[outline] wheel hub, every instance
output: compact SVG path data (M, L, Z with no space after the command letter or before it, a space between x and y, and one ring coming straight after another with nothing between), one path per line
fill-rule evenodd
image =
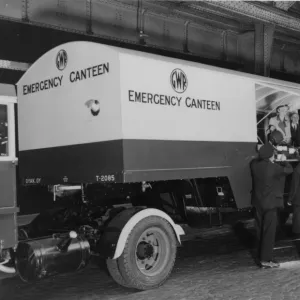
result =
M136 264L139 270L143 275L153 277L158 276L164 269L168 262L169 249L168 244L168 238L165 232L160 228L154 226L145 230L140 236L137 242L135 255L136 259Z
M143 260L149 258L153 256L154 250L152 245L148 243L143 241L144 242L139 243L137 249L137 255L138 259Z

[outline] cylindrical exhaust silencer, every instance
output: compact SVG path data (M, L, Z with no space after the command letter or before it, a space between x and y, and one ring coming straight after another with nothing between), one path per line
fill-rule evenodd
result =
M67 235L40 239L30 240L19 242L16 252L16 257L15 262L17 271L22 280L26 282L30 282L54 275L75 271L84 268L88 263L90 255L90 246L88 241L84 237L78 236L75 232L71 232Z

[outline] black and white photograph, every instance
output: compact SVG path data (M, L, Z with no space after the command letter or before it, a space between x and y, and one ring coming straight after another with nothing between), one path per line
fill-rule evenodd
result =
M300 300L300 1L138 0L0 0L0 300Z

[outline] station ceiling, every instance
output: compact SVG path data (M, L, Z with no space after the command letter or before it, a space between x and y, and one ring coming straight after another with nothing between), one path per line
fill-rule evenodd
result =
M265 64L271 63L271 73L266 75L297 82L300 72L300 2L294 1L172 1L130 0L0 0L0 36L1 40L0 55L0 60L5 60L31 64L44 53L57 45L76 40L87 40L192 60L223 67L252 73L256 73L258 63ZM15 83L25 71L7 67L0 64L0 82ZM269 34L271 38L259 41L259 35Z

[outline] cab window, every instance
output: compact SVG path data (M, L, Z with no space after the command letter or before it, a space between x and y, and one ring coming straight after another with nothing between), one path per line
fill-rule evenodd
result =
M7 105L1 104L0 105L0 156L8 156L9 154L9 147L8 142L9 144L8 137L8 116Z

